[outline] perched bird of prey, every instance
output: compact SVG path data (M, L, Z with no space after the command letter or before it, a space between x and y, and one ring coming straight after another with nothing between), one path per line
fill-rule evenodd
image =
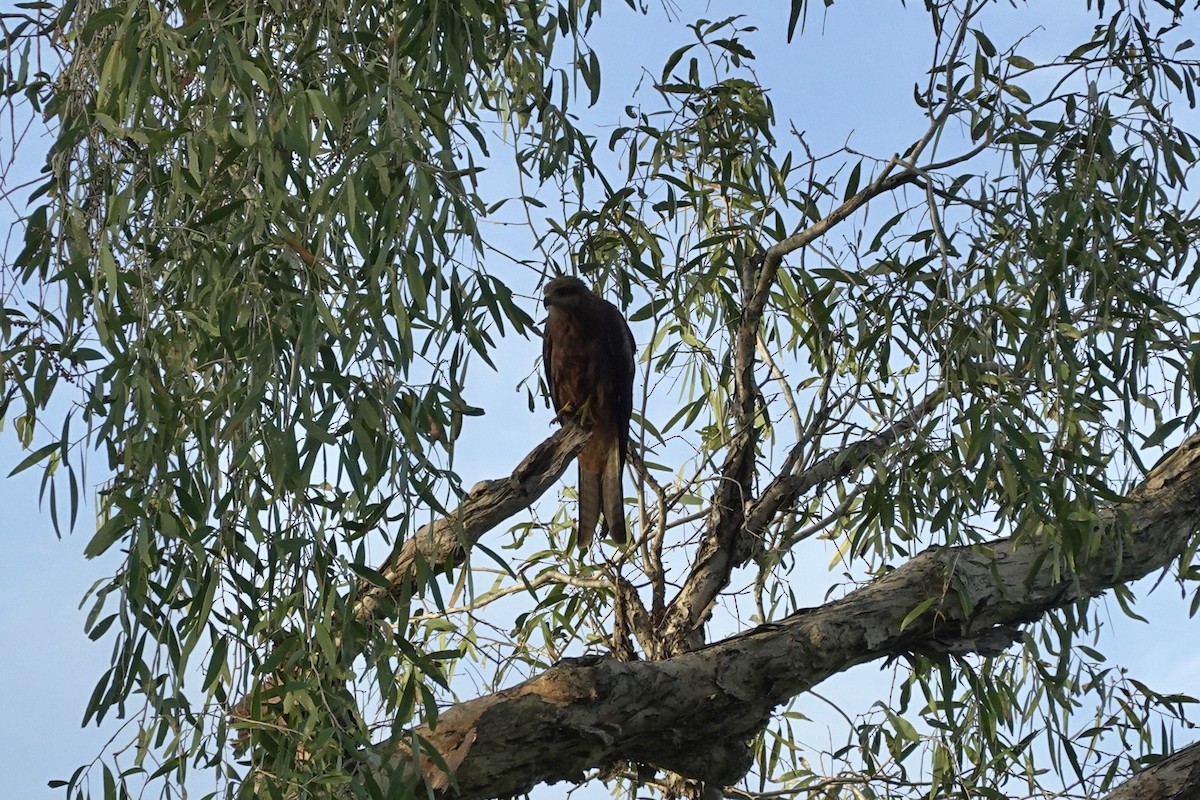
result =
M623 498L623 475L633 403L634 358L635 344L628 324L616 306L594 294L578 277L562 276L549 281L544 290L544 306L549 310L544 331L543 354L548 388L559 419L576 414L584 426L592 429L592 436L578 457L578 547L588 549L601 513L605 519L601 534L623 544L627 538Z

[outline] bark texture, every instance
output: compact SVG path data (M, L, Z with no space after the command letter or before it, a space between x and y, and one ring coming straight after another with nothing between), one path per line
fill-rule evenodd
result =
M601 657L564 662L511 689L453 706L443 713L436 728L415 731L458 765L453 786L440 791L442 796L468 798L504 797L526 791L541 782L577 781L586 770L621 761L644 763L722 786L738 780L749 766L748 740L765 725L775 707L842 670L873 659L917 651L995 650L1017 635L1011 626L1035 620L1048 612L1168 566L1188 544L1195 531L1200 501L1200 436L1192 437L1157 465L1125 503L1101 512L1094 548L1076 557L1072 572L1054 547L1001 540L982 545L927 550L886 576L842 598L689 653L660 661L626 663ZM404 739L382 744L387 757L370 779L384 787L411 757ZM910 611L932 596L939 600L901 630Z
M1106 800L1196 800L1200 795L1200 742L1197 742L1156 763L1140 772L1106 796Z
M356 588L356 598L353 604L354 616L359 622L367 622L386 615L397 599L412 591L419 562L433 569L461 565L470 548L482 535L505 519L530 506L556 482L590 438L590 432L568 419L563 427L534 449L507 478L484 481L473 487L458 508L429 525L422 526L413 538L400 542L379 569L384 585L364 581Z

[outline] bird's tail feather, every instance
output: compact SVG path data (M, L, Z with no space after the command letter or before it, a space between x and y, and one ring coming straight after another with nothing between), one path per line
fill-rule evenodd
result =
M578 495L578 520L577 543L581 551L589 548L595 532L601 511L602 495L602 473L587 471L581 464L579 468L577 489Z
M618 448L614 447L609 450L605 463L601 481L601 491L605 522L602 533L618 544L625 544L627 539L623 490L623 471Z

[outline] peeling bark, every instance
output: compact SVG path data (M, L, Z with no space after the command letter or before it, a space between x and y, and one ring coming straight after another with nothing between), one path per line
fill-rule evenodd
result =
M453 706L443 713L436 728L416 731L444 753L464 755L447 797L475 798L503 797L523 792L542 782L579 781L585 771L621 761L649 764L721 786L736 782L750 765L747 741L767 723L774 708L842 670L878 658L916 651L994 647L1012 635L1009 626L1032 621L1053 610L1169 566L1193 537L1200 500L1200 437L1196 435L1167 456L1121 506L1102 511L1096 548L1077 557L1074 573L1067 570L1050 547L1001 539L984 545L929 549L889 574L843 598L668 660L628 662L601 657L566 661L511 689ZM369 777L381 786L410 757L402 740L380 745L394 751L387 764ZM931 595L942 600L900 630L906 615ZM1121 800L1150 795L1114 795Z

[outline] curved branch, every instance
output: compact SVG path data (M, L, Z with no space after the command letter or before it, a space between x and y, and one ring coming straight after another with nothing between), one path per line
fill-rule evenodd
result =
M1153 764L1137 774L1106 796L1105 800L1190 800L1200 794L1200 742L1196 742Z
M871 183L814 224L776 244L758 258L747 259L742 268L743 313L734 342L734 364L737 398L733 410L735 423L712 502L708 529L687 579L664 613L658 656L671 656L703 645L702 624L718 595L727 586L732 569L750 558L758 542L748 534L746 511L751 500L750 491L758 434L753 423L755 398L758 390L753 379L754 355L761 321L784 256L816 240L874 198L914 181L916 174L910 169L891 176L893 169L904 166L899 159L892 159Z
M352 613L359 622L380 618L395 600L412 591L419 563L432 568L461 564L471 546L485 533L507 518L528 507L551 487L586 443L592 433L567 420L563 427L529 453L508 478L477 483L454 511L428 525L422 526L412 538L400 542L378 570L381 582L359 581Z
M585 770L627 760L656 766L714 784L727 785L739 779L751 763L747 741L765 726L774 708L842 670L877 658L912 652L963 652L978 642L987 649L1012 638L1011 626L1032 621L1049 612L1168 566L1194 537L1200 500L1200 436L1193 436L1160 463L1123 504L1100 511L1098 544L1089 554L1080 554L1073 574L1057 563L1054 546L998 540L985 545L929 549L894 571L843 598L668 660L626 662L600 657L565 661L511 689L453 706L441 714L436 728L415 731L456 764L455 791L442 794L465 799L512 796L543 782L577 781ZM411 733L380 744L385 757L368 778L386 791L393 775L403 775ZM933 595L942 601L905 624L908 613Z
M750 506L747 513L746 531L749 536L759 536L777 515L794 504L799 497L813 488L829 481L849 476L915 428L945 400L945 386L939 386L893 425L871 436L837 450L800 472L784 472L777 476Z
M916 181L918 177L915 172L905 171L895 175L890 174L900 163L899 159L893 159L886 164L875 180L817 222L768 248L755 299L764 305L774 282L774 278L785 256L813 242L876 197Z

